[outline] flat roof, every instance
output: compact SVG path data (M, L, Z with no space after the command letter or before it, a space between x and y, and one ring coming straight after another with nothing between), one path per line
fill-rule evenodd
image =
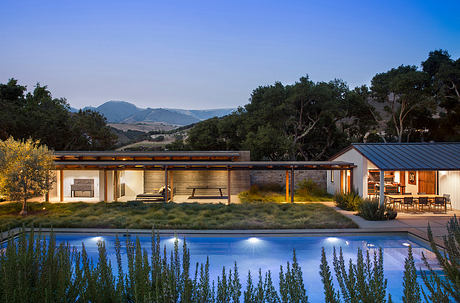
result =
M55 161L56 168L61 169L96 169L100 168L111 169L134 169L163 170L166 168L170 170L258 170L287 170L291 169L298 170L325 170L348 169L355 167L354 163L339 161L243 161L239 162L221 161L218 162L212 161L127 161L119 160L121 161Z
M242 151L54 151L54 155L59 156L81 156L79 157L88 156L144 156L170 156L192 155L192 156L201 155L210 156L214 155L218 155L239 156Z
M399 170L403 171L412 170L422 171L445 170L460 170L460 142L445 142L425 143L355 143L330 159L334 159L352 149L356 150L381 170L390 171L395 171Z
M239 158L246 152L232 151L153 151L151 152L141 151L67 151L54 151L54 157L55 161L105 161L128 160L159 161L180 160L184 161L193 160L234 160Z

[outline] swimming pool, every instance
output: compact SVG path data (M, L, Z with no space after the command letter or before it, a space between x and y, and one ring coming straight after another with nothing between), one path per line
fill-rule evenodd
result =
M425 244L406 234L325 236L271 235L252 236L248 235L214 235L201 236L197 235L186 235L187 246L190 250L192 269L196 262L205 263L208 256L210 261L210 275L212 280L217 280L217 276L221 274L223 265L229 270L237 261L241 282L244 287L249 269L253 277L257 275L260 267L263 272L271 271L275 286L278 284L278 275L281 265L285 266L287 261L292 261L292 253L294 248L303 273L305 285L310 302L323 302L323 290L319 272L321 248L325 248L329 264L332 270L332 255L333 247L342 247L345 260L351 259L356 260L356 255L358 248L372 252L379 249L383 248L385 276L388 280L388 290L395 302L401 302L404 261L407 254L407 246L412 246L417 269L423 267L422 252L434 263L434 254L429 251ZM98 250L97 245L98 241L104 241L114 270L116 272L115 241L115 235L102 235L64 234L56 233L56 243L65 242L78 248L84 243L88 254L93 260L97 260ZM173 248L175 240L179 239L180 247L185 236L180 234L176 237L166 235L161 237L160 245L166 247L169 253ZM141 245L149 252L151 251L151 234L134 235L130 238L139 237ZM126 240L126 236L119 236L122 243ZM123 253L122 258L127 257Z

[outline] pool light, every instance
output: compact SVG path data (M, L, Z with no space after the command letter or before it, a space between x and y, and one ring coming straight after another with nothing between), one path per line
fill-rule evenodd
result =
M327 237L326 240L327 242L332 243L336 243L340 241L340 239L336 237Z
M411 245L409 243L405 242L401 244L404 246L408 247Z
M92 237L91 240L97 242L104 240L103 239L103 237L99 236L94 236L96 237Z
M255 244L259 242L261 240L256 237L249 237L247 241L252 244Z
M177 235L169 239L168 240L168 241L173 243L177 241L180 242L180 240L178 236Z

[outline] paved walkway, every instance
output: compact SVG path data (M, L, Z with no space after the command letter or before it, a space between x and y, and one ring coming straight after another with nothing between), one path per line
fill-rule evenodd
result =
M340 213L350 218L363 229L368 229L386 231L390 232L395 231L407 231L412 233L427 240L428 239L427 232L428 222L431 227L433 235L437 243L442 246L442 237L447 234L447 222L455 215L460 219L460 211L456 210L447 212L447 214L428 213L420 214L398 212L397 218L395 220L385 221L368 221L359 216L355 215L355 212L343 210L335 206L335 202L322 202L323 204L333 208Z

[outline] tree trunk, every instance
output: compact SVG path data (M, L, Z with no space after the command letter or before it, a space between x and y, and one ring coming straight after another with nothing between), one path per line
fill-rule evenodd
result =
M27 214L27 198L24 198L22 206L22 209L20 213L19 214L23 216L26 216Z

